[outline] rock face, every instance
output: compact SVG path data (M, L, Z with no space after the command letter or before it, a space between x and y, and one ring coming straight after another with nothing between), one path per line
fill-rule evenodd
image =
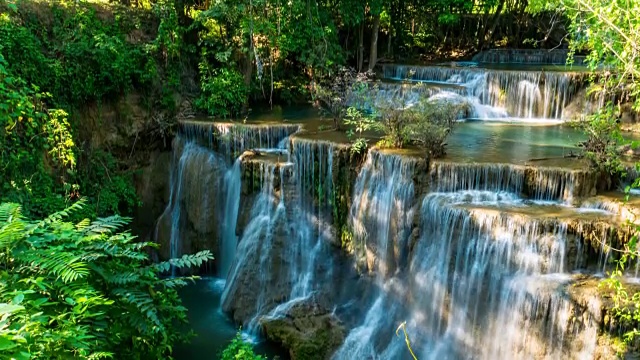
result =
M171 189L168 205L158 220L155 232L156 240L161 246L160 254L161 258L166 259L172 256L180 256L185 253L193 253L204 249L213 250L218 248L219 225L214 219L220 218L221 212L220 199L223 198L221 182L227 169L225 162L210 151L193 143L186 143L178 138L174 142L174 156L170 183Z
M341 345L344 340L346 331L339 319L330 312L311 302L294 304L284 315L277 318L266 318L261 321L262 328L268 339L281 344L288 349L292 360L320 360L329 359L337 347Z
M171 171L171 153L167 151L152 153L149 161L149 165L145 167L135 176L134 180L136 187L136 191L143 205L137 209L132 225L133 231L141 236L143 240L148 241L152 240L154 236L155 224L158 218L163 212L169 200L170 194L170 188L169 179Z

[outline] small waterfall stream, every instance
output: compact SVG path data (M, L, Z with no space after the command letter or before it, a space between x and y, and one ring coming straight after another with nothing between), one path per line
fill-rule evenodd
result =
M483 69L479 68L429 66L383 65L384 78L394 80L407 80L415 84L428 84L426 94L423 90L411 91L411 85L387 83L380 86L383 91L378 96L390 96L402 93L408 102L415 102L421 97L440 97L456 103L468 103L473 109L471 118L497 120L503 118L525 119L529 121L545 119L565 119L563 111L578 93L582 86L583 75L579 73ZM425 89L424 86L417 89Z

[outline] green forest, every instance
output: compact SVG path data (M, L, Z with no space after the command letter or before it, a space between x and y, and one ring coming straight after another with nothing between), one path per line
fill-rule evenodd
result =
M170 150L181 121L197 118L241 122L260 109L276 110L291 106L315 106L328 121L326 127L347 135L354 155L364 156L369 146L392 148L417 147L429 160L445 156L448 137L460 116L470 110L463 104L424 102L412 107L384 104L370 112L352 106L351 99L366 91L385 63L428 64L470 60L475 54L492 49L568 50L570 66L576 58L584 59L588 96L603 95L606 100L598 110L573 124L585 137L579 156L603 173L627 176L623 161L623 134L619 120L623 111L640 112L640 0L123 0L0 0L0 359L171 359L175 347L192 337L178 290L194 281L198 276L170 277L172 269L182 269L184 274L200 274L217 255L214 251L202 251L163 261L157 259L158 244L146 236L154 222L143 206L152 206L141 193L145 169L158 153ZM640 297L628 295L620 279L626 264L636 258L636 236L620 250L624 255L605 285L613 289L618 317L640 323ZM224 359L260 359L239 335L220 356ZM630 342L639 332L635 328L623 336Z

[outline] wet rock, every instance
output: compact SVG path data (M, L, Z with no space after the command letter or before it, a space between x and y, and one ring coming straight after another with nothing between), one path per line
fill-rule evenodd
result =
M345 329L340 320L332 313L314 303L296 303L282 316L275 318L263 318L261 322L262 328L268 339L281 344L288 349L292 360L321 360L330 358L331 354L341 345L345 337Z

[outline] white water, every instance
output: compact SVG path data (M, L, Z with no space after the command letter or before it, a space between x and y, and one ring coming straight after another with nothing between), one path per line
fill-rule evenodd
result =
M223 187L224 197L222 213L222 220L220 224L221 231L220 254L220 264L218 274L224 278L228 275L235 257L237 244L236 228L240 201L241 179L241 163L239 158L234 163L234 164L224 175Z
M352 220L356 237L362 237L367 245L367 256L377 258L375 263L377 295L360 322L350 332L341 348L334 354L334 359L399 359L410 358L402 336L397 337L393 331L405 320L413 348L419 359L527 359L538 358L561 359L590 359L595 351L600 313L599 303L589 303L589 310L577 318L575 314L583 311L569 295L567 289L572 282L572 271L580 264L568 262L567 224L562 221L553 221L499 211L503 209L527 209L530 205L571 208L562 202L566 190L572 187L572 177L562 181L552 179L559 176L552 171L548 174L552 180L536 176L533 196L544 200L523 199L518 193L524 188L525 175L523 169L489 164L459 165L435 164L433 175L438 190L425 196L420 211L420 235L414 244L385 234L385 222L393 224L396 220L393 214L406 214L412 211L412 200L397 189L410 187L412 173L403 171L389 159L385 161L371 157L361 172L355 190ZM410 266L397 265L388 248L412 247L407 259L402 260ZM386 171L378 169L379 176L370 175L375 163ZM376 201L362 201L370 197L390 206L375 206ZM379 221L369 220L374 213ZM575 208L576 213L585 209Z
M423 97L443 98L451 102L469 104L473 110L469 117L483 120L516 121L551 123L562 122L563 112L580 89L581 75L570 73L534 71L495 70L476 68L469 68L434 66L384 65L383 70L385 78L396 80L407 80L431 84L429 93L407 90L408 85L396 84L388 84L384 86L384 92L377 96L397 96L398 90L392 90L393 87L404 87L402 93L407 95L408 102L414 102ZM438 84L440 91L433 90Z

